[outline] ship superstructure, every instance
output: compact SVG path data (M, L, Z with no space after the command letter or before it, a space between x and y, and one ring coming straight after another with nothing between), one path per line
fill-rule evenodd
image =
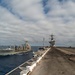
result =
M29 42L27 41L24 42L26 43L20 46L15 46L15 51L17 52L18 51L22 51L31 50L31 46L27 43Z
M53 35L54 37L53 33L52 35L49 36L51 37L49 42L51 47L55 46L55 41Z

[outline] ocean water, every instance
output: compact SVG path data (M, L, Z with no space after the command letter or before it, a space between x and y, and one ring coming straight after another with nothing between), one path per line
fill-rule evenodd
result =
M33 51L37 51L39 48L39 46L36 46L32 47L32 50L26 53L13 55L9 56L0 56L0 75L4 75L10 71L15 68L21 64L25 62L33 57Z

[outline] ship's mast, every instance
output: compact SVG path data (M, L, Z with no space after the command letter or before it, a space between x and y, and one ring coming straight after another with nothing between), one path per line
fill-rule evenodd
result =
M44 41L45 43L45 38L43 38L43 48L45 46Z
M54 37L54 35L53 34L49 36L51 37L49 42L51 47L53 47L55 45L55 41L53 35Z

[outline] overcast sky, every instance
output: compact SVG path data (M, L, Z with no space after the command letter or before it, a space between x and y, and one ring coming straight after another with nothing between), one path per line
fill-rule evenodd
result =
M29 41L31 45L42 45L43 38L45 38L45 44L48 45L49 37L49 35L53 34L56 36L54 36L56 41L56 45L75 46L75 0L0 0L0 45L13 45L20 44L24 43L24 40L28 40Z

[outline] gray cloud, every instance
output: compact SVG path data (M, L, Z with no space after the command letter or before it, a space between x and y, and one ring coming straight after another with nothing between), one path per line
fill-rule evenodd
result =
M3 0L3 1L4 2L0 3L0 42L1 40L0 44L18 44L18 43L20 44L24 42L24 40L28 40L32 45L34 44L38 45L42 44L42 40L44 36L45 40L45 41L49 41L49 36L52 32L55 36L56 41L57 43L55 44L60 45L64 45L68 46L70 45L74 46L74 44L75 42L73 41L75 36L75 21L74 23L75 17L75 12L74 8L75 6L75 2L72 0L60 0L62 1L56 0L48 0L46 1L46 5L44 6L43 7L42 0L10 0L12 1L7 0ZM4 3L5 5L5 6L3 5ZM45 9L49 8L48 9L48 10ZM48 44L47 42L46 44Z

